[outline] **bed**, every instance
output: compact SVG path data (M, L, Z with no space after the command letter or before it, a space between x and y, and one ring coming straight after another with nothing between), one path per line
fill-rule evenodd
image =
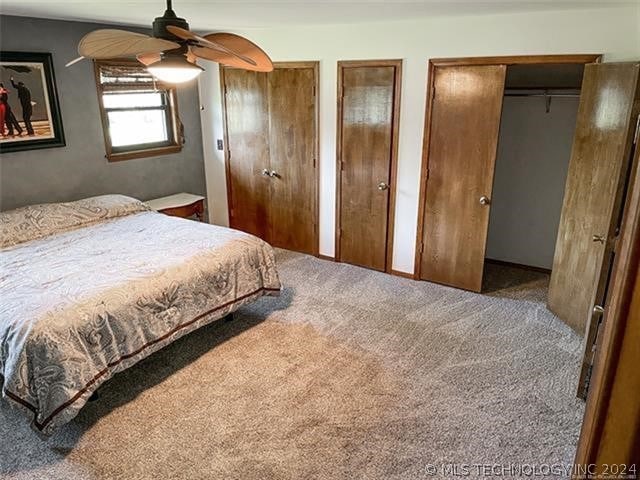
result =
M98 387L113 376L182 336L226 315L245 304L265 295L278 295L281 287L271 247L260 239L238 231L156 213L136 199L119 195L107 195L73 202L37 205L0 213L0 370L3 398L17 406L28 416L34 429L46 437L73 419Z

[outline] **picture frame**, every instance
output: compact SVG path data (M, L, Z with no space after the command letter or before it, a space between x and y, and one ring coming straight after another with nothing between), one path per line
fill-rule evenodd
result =
M51 52L20 52L0 51L0 153L4 153L47 148L66 146Z

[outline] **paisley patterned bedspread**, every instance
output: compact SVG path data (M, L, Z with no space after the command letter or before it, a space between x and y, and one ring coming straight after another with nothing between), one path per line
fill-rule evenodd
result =
M41 205L0 214L0 373L3 377L2 394L29 414L35 431L48 435L75 417L94 391L109 378L184 335L263 295L277 295L281 289L272 248L261 240L245 233L152 212L138 200L120 196L104 196L66 204Z

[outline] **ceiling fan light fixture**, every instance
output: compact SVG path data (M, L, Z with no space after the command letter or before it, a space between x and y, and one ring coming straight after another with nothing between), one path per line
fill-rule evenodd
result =
M184 83L192 80L199 76L205 70L197 64L189 62L183 55L167 55L159 61L148 66L147 69L154 77L163 82L174 84Z
M269 72L273 70L273 63L267 54L250 40L235 34L219 32L201 36L190 31L188 22L184 18L178 17L172 8L172 0L165 0L167 5L163 16L154 19L152 36L118 29L99 29L88 33L80 41L78 45L79 58L70 62L66 66L70 66L83 58L94 59L136 58L140 63L146 66L149 73L159 80L168 83L178 84L193 80L204 70L195 63L196 58L212 61L226 66L259 72Z

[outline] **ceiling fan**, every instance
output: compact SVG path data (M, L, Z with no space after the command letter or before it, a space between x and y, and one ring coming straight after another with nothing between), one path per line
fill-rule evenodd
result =
M102 29L91 32L82 38L78 46L78 51L81 56L65 65L70 66L84 58L97 59L135 58L144 65L153 76L168 83L181 83L196 78L204 69L195 63L197 59L205 59L225 65L258 72L268 72L273 70L272 61L264 51L246 38L230 33L213 33L201 36L189 31L189 26L185 19L177 16L172 8L172 0L167 0L167 8L162 17L156 17L152 25L153 31L152 36L116 29Z

